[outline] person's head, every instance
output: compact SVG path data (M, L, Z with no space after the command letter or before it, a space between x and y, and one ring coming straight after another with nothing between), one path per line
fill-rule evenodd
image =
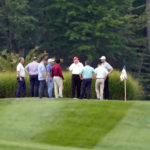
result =
M103 56L101 57L100 58L100 59L102 63L106 62L106 58L107 57Z
M79 60L79 58L78 57L74 57L73 60L75 64L78 64Z
M85 61L85 66L88 65L90 65L90 63L87 59L87 61Z
M42 60L42 61L44 64L45 66L47 63L47 58L44 57Z
M48 58L48 63L51 64L55 63L54 62L54 59L50 58L49 60Z
M24 59L25 58L21 57L20 56L19 61L21 64L24 64Z
M56 62L58 64L60 64L60 59L57 59Z
M37 61L37 57L35 57L34 56L33 61Z

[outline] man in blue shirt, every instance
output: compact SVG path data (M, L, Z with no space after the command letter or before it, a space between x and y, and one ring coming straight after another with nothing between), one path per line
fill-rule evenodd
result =
M90 99L91 88L92 82L92 77L94 73L95 75L95 71L93 67L91 67L89 61L86 61L85 64L85 66L82 70L80 74L80 77L82 81L83 79L81 89L80 99L82 99L85 93L87 87L87 99Z
M38 79L40 83L39 93L39 97L42 98L43 91L45 91L45 96L48 97L48 93L47 82L47 73L45 65L47 64L47 59L43 58L41 62L38 67Z
M53 82L52 71L52 67L54 60L52 59L48 59L48 64L46 68L47 72L48 88L48 92L49 98L52 98Z

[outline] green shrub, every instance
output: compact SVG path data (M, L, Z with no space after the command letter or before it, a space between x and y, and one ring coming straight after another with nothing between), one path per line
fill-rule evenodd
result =
M120 74L122 74L118 71L114 71L111 75L109 79L109 84L110 98L113 99L122 99L120 100L124 99L124 82L120 82ZM142 98L143 92L142 88L139 84L139 83L136 79L132 79L134 78L129 74L128 73L127 86L127 99L129 100L133 100L133 99L137 100Z
M11 97L15 97L15 95L17 87L16 73L14 72L3 72L5 73L0 73L0 97L2 98ZM111 75L109 79L109 83L110 97L112 99L124 99L124 83L122 82L120 82L120 72L118 71L114 71ZM138 99L142 98L142 89L138 82L134 79L128 73L127 86L127 99L131 100L134 99ZM72 93L71 86L71 73L69 72L64 72L65 81L64 82L64 88L63 93L64 97L71 97L71 91ZM93 79L92 86L91 97L94 98L96 98L95 87L95 82ZM28 98L29 94L29 79L26 75L27 93L26 95Z

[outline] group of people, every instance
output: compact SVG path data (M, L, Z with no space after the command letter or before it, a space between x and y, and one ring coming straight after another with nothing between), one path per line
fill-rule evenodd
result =
M81 99L85 96L85 92L86 94L87 99L90 99L91 90L92 80L94 79L96 80L95 85L95 89L97 97L97 99L103 100L104 99L109 99L109 85L108 79L109 81L109 76L113 71L113 67L106 61L106 57L105 56L101 56L103 57L100 57L100 61L98 64L97 68L93 69L95 68L91 67L90 62L88 61L85 62L85 66L80 62L78 57L74 57L73 60L74 61L69 68L66 69L72 72L72 98L77 98ZM75 92L77 88L77 96L75 96Z
M25 72L29 75L30 81L30 96L33 97L38 97L42 98L44 93L46 97L51 98L53 97L53 87L54 85L54 90L55 98L62 98L63 96L63 91L64 85L63 87L64 78L60 64L61 62L59 59L55 61L55 60L51 58L47 60L46 58L43 58L41 62L39 64L36 57L34 57L32 62L30 63L24 68L24 59L22 56L19 60L19 64L17 66L17 76L18 86L16 94L17 99L18 98L20 94L20 93L22 89L22 96L25 97L26 95L26 89ZM66 69L71 72L72 72L72 98L76 98L83 99L86 92L86 99L90 99L92 80L96 79L95 85L95 89L97 97L97 99L103 100L104 99L109 99L109 87L108 83L109 76L113 70L113 67L106 61L106 57L102 56L98 65L95 69L91 66L89 61L86 61L84 66L81 62L80 62L78 57L74 57L73 59L73 63Z
M63 96L62 92L63 88L63 82L64 78L62 72L62 70L60 64L60 60L56 60L55 62L56 62L54 66L54 59L49 59L43 58L41 62L39 63L38 64L37 59L38 58L34 57L33 62L29 63L24 69L23 63L24 65L24 59L22 56L19 60L19 64L17 66L17 76L18 86L16 94L17 99L18 98L20 94L20 93L22 89L22 96L25 97L26 95L26 84L25 77L25 73L26 71L29 76L30 80L30 96L33 97L38 97L42 98L44 93L45 93L45 96L49 98L52 98L53 84L54 84L55 93L55 97L58 98L62 98Z

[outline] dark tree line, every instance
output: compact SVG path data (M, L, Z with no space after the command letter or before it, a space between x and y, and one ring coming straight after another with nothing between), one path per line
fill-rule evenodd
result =
M19 53L22 55L26 55L34 46L40 46L40 52L46 50L51 57L59 57L64 59L64 65L68 65L71 61L72 57L76 55L80 57L82 61L88 59L96 65L100 56L102 55L106 55L108 59L116 69L121 69L123 65L126 65L128 70L134 73L144 84L147 83L146 89L149 93L150 73L149 69L150 65L150 58L149 54L150 48L147 38L148 34L150 37L150 27L146 25L149 24L150 16L148 12L150 9L149 0L122 0L120 1L114 0L52 0L0 0L0 50L6 49L11 52Z

